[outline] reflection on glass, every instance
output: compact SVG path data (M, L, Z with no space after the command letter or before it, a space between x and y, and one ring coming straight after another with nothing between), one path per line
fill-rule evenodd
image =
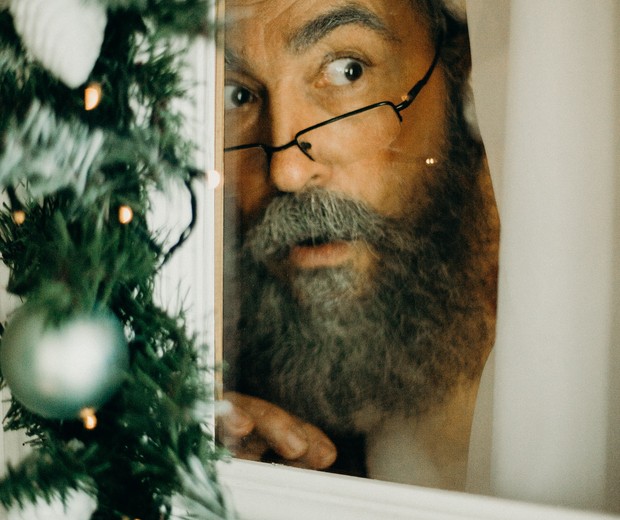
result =
M442 2L362 0L357 3L231 0L227 2L225 115L225 324L226 396L234 406L219 422L220 439L240 457L409 483L455 489L464 487L471 420L480 376L494 338L498 224L483 148L463 116L469 68L468 30L459 13L446 10Z

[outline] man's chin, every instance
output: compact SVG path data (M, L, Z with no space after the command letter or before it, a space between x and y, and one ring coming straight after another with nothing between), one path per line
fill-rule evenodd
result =
M274 280L278 280L284 292L289 292L294 302L303 307L309 305L322 307L331 303L356 300L367 294L372 284L374 268L378 255L372 252L371 246L362 241L337 241L316 245L296 245L284 259L268 262L265 266Z
M311 308L314 312L324 309L328 311L335 306L358 300L366 291L369 286L363 282L368 279L367 273L362 273L357 269L353 260L350 259L338 265L318 267L313 269L303 268L291 269L288 282L294 299L301 308Z

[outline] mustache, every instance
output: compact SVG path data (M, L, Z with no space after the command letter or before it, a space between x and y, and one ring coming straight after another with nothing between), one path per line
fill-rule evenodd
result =
M283 259L287 256L291 248L297 245L318 245L328 242L362 240L372 245L383 242L392 234L389 230L394 227L393 219L384 217L363 203L333 192L320 188L313 188L299 193L283 193L274 198L265 210L258 223L248 230L244 241L243 250L257 262L266 263Z

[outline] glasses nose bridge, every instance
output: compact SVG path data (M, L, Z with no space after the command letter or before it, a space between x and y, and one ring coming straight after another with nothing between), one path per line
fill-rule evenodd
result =
M310 144L304 147L303 135L308 131L308 114L302 117L291 116L292 124L286 123L288 142L274 146L263 147L267 157L266 172L271 183L279 192L298 192L312 185L320 185L329 182L331 169L315 161L311 154Z
M312 159L298 138L299 134L304 132L309 127L322 120L323 115L318 109L313 111L312 104L297 89L293 92L283 84L282 88L274 89L270 97L267 118L269 140L268 155L284 151L296 145L302 153ZM302 111L299 107L304 107Z

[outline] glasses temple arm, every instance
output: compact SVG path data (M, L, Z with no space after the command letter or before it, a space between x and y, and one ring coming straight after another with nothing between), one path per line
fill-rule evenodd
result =
M429 80L439 60L441 53L443 41L443 33L438 39L435 54L432 62L424 76L416 83L408 93L405 100L396 106L396 108L399 112L409 106L415 99L419 93Z

